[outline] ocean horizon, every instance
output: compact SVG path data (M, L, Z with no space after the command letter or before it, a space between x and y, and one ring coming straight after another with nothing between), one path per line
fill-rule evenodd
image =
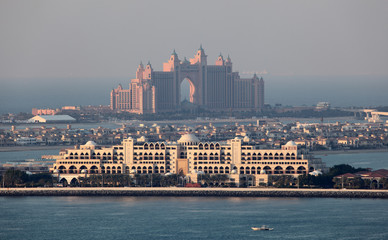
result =
M263 75L265 83L265 103L273 105L276 104L299 106L312 106L321 101L330 102L332 106L339 106L343 107L350 106L364 107L375 106L383 106L388 104L388 95L385 93L388 88L388 76L287 76ZM104 78L63 78L41 79L0 79L1 86L0 91L0 114L8 113L31 112L31 108L57 108L70 105L80 106L93 105L110 105L110 91L121 83L124 89L128 89L129 81L134 75L129 73L128 77ZM188 94L188 86L187 84L182 87L183 100Z

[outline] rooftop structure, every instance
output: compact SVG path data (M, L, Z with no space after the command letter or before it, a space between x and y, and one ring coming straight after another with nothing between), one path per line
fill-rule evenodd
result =
M33 123L47 123L64 122L74 122L77 120L72 117L68 115L39 115L41 116L36 116L28 120L28 122Z

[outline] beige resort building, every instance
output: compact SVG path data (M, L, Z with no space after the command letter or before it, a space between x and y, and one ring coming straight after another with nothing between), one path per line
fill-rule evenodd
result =
M74 178L88 174L148 174L152 173L167 174L184 174L191 182L197 182L201 174L227 174L230 181L239 184L241 180L245 180L249 186L256 186L262 183L267 183L269 175L291 175L295 176L326 168L321 160L308 155L301 154L293 140L284 145L279 149L260 149L251 143L247 137L243 139L237 138L222 142L201 142L194 134L185 134L176 142L149 142L143 136L137 139L129 138L124 140L121 145L117 145L110 147L102 147L91 141L83 145L61 151L51 171L60 175L61 179L65 178L69 182Z

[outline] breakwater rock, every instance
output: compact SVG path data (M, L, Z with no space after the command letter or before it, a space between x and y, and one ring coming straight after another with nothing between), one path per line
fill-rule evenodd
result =
M165 196L186 197L282 197L303 198L307 197L312 198L383 198L388 199L388 190L358 190L316 189L263 189L215 188L2 188L0 191L0 196L157 196L161 197Z

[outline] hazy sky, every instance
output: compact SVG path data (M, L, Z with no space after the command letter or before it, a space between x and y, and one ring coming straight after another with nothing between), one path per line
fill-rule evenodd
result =
M0 82L4 91L11 81L21 83L19 88L23 88L23 83L44 82L54 84L73 79L88 79L89 83L98 83L112 79L129 79L134 77L137 66L141 59L145 64L149 59L155 70L161 70L163 62L167 61L174 48L180 58L193 56L201 42L208 56L208 63L213 64L220 52L231 57L236 71L243 73L268 71L267 80L272 76L388 76L388 1L363 0L301 1L228 1L222 0L168 1L85 1L43 1L37 0L29 1L0 0ZM114 80L110 88L117 87Z

